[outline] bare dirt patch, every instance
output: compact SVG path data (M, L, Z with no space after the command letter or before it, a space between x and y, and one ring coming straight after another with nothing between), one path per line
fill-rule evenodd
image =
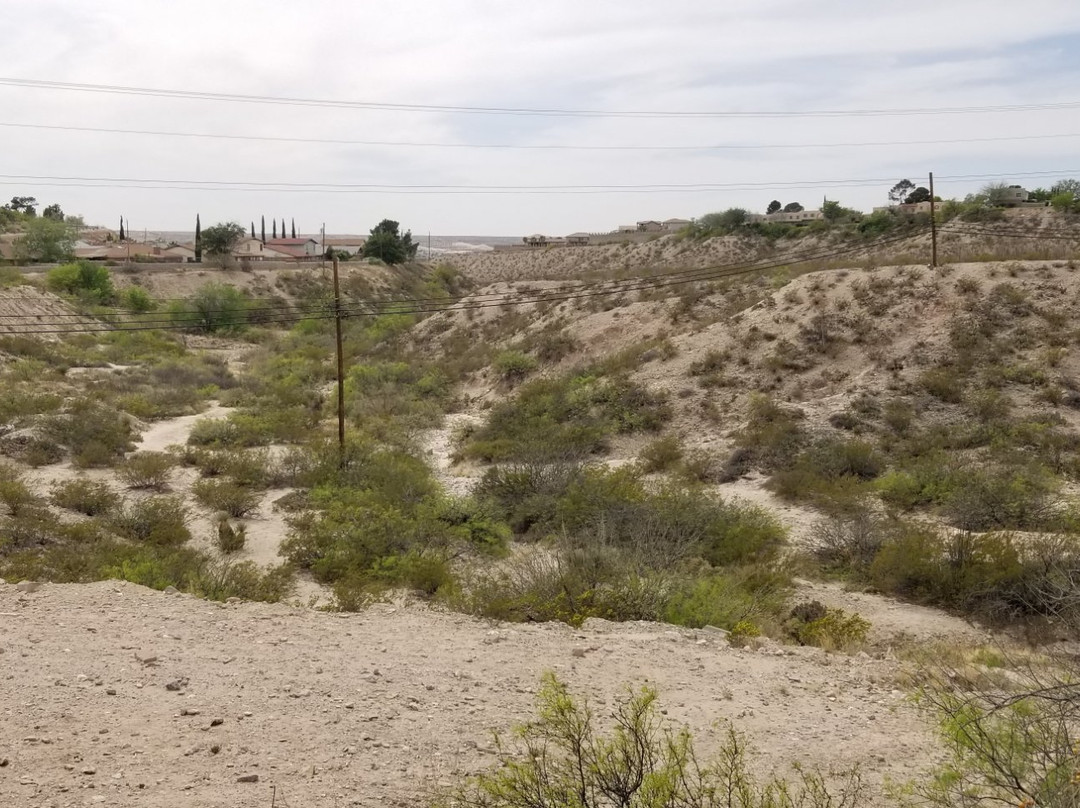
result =
M591 622L581 630L559 624L498 626L417 606L378 605L363 614L337 615L263 604L220 605L113 581L86 585L45 585L31 594L0 585L0 650L7 676L0 694L0 757L9 761L0 780L0 803L7 805L269 806L273 787L286 805L411 805L429 789L496 762L491 736L530 716L541 674L552 670L604 713L627 685L658 687L669 719L692 728L707 752L725 719L747 732L761 752L756 765L784 772L795 762L835 766L862 763L870 780L913 777L938 754L929 731L913 705L894 684L899 664L888 659L837 656L806 648L733 649L718 632L682 630L659 624ZM258 783L237 782L245 775L258 775Z

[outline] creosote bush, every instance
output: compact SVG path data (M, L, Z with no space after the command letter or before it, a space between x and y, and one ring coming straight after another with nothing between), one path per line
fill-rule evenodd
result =
M127 457L117 468L117 476L132 489L148 489L161 492L167 488L170 475L175 463L174 458L170 455L162 452L146 451L139 451Z
M52 488L50 498L53 504L59 507L89 516L96 516L106 514L115 509L120 504L121 498L106 483L93 481L84 477L56 483Z
M243 518L259 507L262 497L259 492L228 479L198 479L192 487L192 492L198 502L213 511L223 512L234 518Z
M707 808L856 808L865 796L858 770L830 772L828 778L820 772L798 768L792 782L776 777L760 779L750 771L747 746L744 736L729 727L709 762L698 760L689 730L672 728L662 717L655 691L647 687L619 698L613 712L614 727L604 734L589 703L573 697L564 684L549 673L544 679L539 695L538 718L515 729L513 746L500 747L500 765L471 778L435 801L435 808L528 808L532 806L573 806L577 808L615 808L619 806L691 806Z

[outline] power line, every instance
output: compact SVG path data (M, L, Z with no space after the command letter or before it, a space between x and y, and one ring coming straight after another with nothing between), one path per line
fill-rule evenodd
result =
M784 183L769 182L715 183L674 183L567 185L469 185L435 184L345 183L313 183L282 181L179 180L156 178L54 176L15 174L0 174L0 185L34 185L68 187L108 187L115 188L217 191L273 191L279 193L423 194L595 194L618 193L703 193L723 191L798 190L833 188L865 187L894 182L894 177L804 180L795 180ZM1057 169L1026 172L943 175L939 179L944 182L966 182L998 180L1004 178L1048 178L1080 173L1080 169Z
M227 93L68 82L0 77L0 85L43 90L52 90L238 103L284 105L395 112L602 118L669 118L692 119L729 118L795 118L878 117L1002 113L1067 110L1080 108L1080 101L1042 102L1006 105L898 108L829 109L817 110L743 110L685 111L661 110L614 110L418 104Z
M1080 133L1030 134L1026 135L895 141L869 141L813 143L719 144L687 145L618 145L610 144L586 145L552 144L465 143L363 140L188 132L6 122L0 122L0 127L55 131L164 137L327 145L410 148L570 151L680 151L693 152L734 150L832 149L837 148L893 147L924 145L941 145L1078 138Z

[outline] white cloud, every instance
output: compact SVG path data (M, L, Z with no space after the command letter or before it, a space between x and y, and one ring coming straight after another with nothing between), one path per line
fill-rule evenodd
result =
M938 107L1076 100L1080 5L1068 0L958 0L881 5L832 0L707 4L690 0L523 4L491 0L410 1L385 4L323 2L97 2L89 4L39 0L8 9L0 76L284 96L450 105L679 110ZM232 181L427 184L610 184L789 181L924 174L1003 173L1071 167L1079 138L929 146L724 152L516 151L341 146L43 131L0 127L0 149L7 174ZM673 145L898 141L1080 132L1080 111L878 118L671 120L585 119L415 114L208 102L0 87L0 122L363 140L600 145ZM598 195L442 196L60 188L30 182L2 187L31 194L109 224L124 212L137 227L183 228L200 212L205 221L294 215L308 230L363 231L386 215L422 232L507 234L600 229L644 217L690 216L736 204L759 208L774 197L817 203L824 190ZM882 201L885 188L829 189L828 196L865 208ZM966 193L973 183L942 184L944 193Z

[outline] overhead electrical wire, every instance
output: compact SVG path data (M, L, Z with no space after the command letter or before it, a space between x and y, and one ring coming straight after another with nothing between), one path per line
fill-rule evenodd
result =
M606 151L685 151L689 152L802 149L819 149L914 146L921 145L945 145L1018 141L1067 139L1080 137L1080 133L1059 133L941 139L886 141L867 141L811 143L717 144L687 145L627 145L605 144L582 145L564 144L458 143L297 137L172 131L26 123L0 121L0 127L53 131L162 137L301 144L404 148L466 149L473 150Z
M1080 101L1033 102L1017 104L935 107L798 110L730 110L695 111L660 110L616 110L497 106L473 106L442 104L419 104L373 101L329 99L215 92L101 84L67 82L0 76L0 85L41 90L64 91L222 102L300 106L378 111L556 117L611 118L668 118L691 119L730 118L796 118L881 117L1005 113L1068 110L1080 108Z
M542 185L465 185L441 184L339 183L267 181L177 180L157 178L53 176L21 174L0 174L0 184L58 185L62 187L110 187L177 190L302 192L307 193L330 193L477 194L675 193L684 193L861 187L893 182L894 178L868 178L797 180L787 182L685 183ZM944 175L935 178L939 183L985 181L1006 178L1048 178L1080 173L1080 169L1057 169L1005 174L995 173Z

